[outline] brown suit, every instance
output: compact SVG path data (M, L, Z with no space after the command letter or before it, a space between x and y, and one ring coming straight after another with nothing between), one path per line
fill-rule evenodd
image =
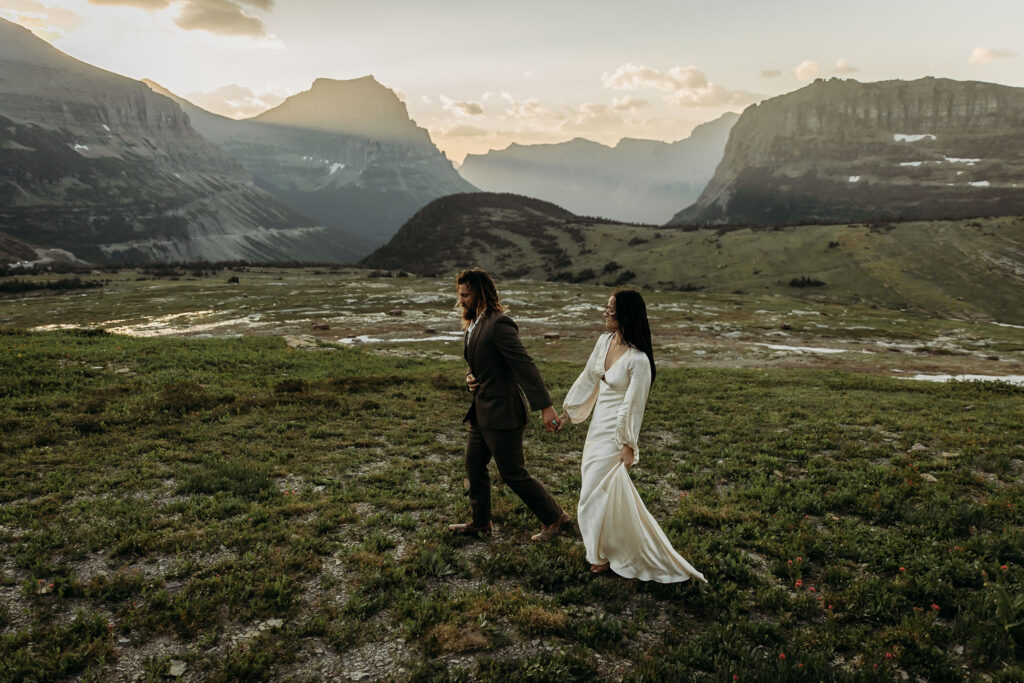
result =
M538 370L519 339L518 328L512 319L502 313L487 310L476 325L465 346L465 358L479 386L464 420L470 424L466 455L466 464L474 526L483 527L490 522L490 481L487 466L492 456L502 478L546 526L562 517L563 511L545 488L526 471L521 439L531 410L540 410L551 405L551 401Z

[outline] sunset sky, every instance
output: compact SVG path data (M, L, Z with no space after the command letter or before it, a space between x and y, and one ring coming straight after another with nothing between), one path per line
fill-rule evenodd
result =
M612 145L625 136L675 141L688 135L693 126L762 99L792 91L818 77L837 76L865 81L932 76L1024 86L1024 4L1019 0L922 0L841 2L828 0L626 2L527 0L496 2L453 0L0 0L0 16L24 25L75 58L133 78L150 78L211 111L235 117L251 116L306 88L318 77L349 79L371 74L403 97L413 118L453 160L518 143L558 142L580 136Z

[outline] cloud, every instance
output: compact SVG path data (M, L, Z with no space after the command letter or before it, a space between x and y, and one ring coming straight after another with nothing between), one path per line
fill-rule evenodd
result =
M855 73L860 71L859 67L853 66L844 58L837 60L835 67L835 74L848 74Z
M985 64L993 62L1000 59L1005 59L1012 58L1017 56L1015 52L1008 50L995 49L980 47L975 47L967 62L972 65Z
M783 72L779 69L763 69L760 73L760 77L765 79L781 77Z
M507 103L503 111L507 117L520 121L530 123L540 123L564 120L564 116L552 110L535 98L517 102L508 92L502 92L501 97Z
M602 74L602 82L606 88L617 90L657 90L662 92L666 101L679 106L738 106L748 104L760 98L756 94L740 90L729 90L717 84L709 82L705 74L694 66L674 67L665 72L647 66L628 63L618 67L614 72Z
M176 25L187 30L202 30L223 35L244 35L260 37L267 34L261 18L246 14L238 3L231 0L187 0L175 21ZM269 6L269 0L246 0L247 4L252 4L265 9Z
M202 30L212 33L231 36L240 35L260 37L267 35L263 20L244 11L244 6L250 6L262 10L272 10L274 0L87 0L91 5L133 7L150 11L162 10L172 5L181 7L174 21L176 25L186 30Z
M664 92L674 92L685 89L707 87L707 81L703 74L694 66L680 67L674 67L666 74L655 68L628 63L618 67L615 72L602 74L602 82L606 88L618 90L628 90L649 89L660 90Z
M169 6L172 0L88 0L89 4L103 6L125 6L134 7L151 11L163 9Z
M459 116L478 116L484 114L484 109L480 103L472 101L460 101L454 100L441 94L440 98L442 105L442 109L452 112Z
M818 62L806 60L792 70L798 80L805 81L816 78L820 73L820 66Z
M249 88L238 84L227 84L212 90L187 93L184 97L194 104L209 111L233 118L244 118L254 116L283 102L287 95L282 93L270 91L257 94Z
M621 126L623 122L621 115L611 107L600 103L592 102L586 102L581 105L577 113L569 119L563 122L561 128L565 130L591 130L612 127L617 128Z
M621 97L623 98L613 98L612 103L612 108L619 111L635 111L649 106L648 100L639 98Z
M30 30L43 39L51 42L64 36L68 31L72 30L80 24L82 17L75 12L62 8L47 6L35 0L1 0L0 5L0 16L16 23Z

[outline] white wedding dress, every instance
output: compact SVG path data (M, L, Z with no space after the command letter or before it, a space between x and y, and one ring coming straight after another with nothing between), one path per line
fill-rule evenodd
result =
M674 550L670 542L641 499L620 457L623 444L631 446L638 462L637 439L651 385L651 371L647 355L631 347L605 372L605 360L613 336L609 332L599 338L586 366L566 396L563 408L573 423L580 423L593 413L582 456L582 483L577 513L577 522L584 541L588 561L592 564L610 563L610 568L620 576L664 583L681 582L693 578L706 581L703 575Z

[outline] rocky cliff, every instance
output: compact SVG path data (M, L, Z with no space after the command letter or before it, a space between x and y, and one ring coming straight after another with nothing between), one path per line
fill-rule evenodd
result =
M91 66L63 54L18 25L0 19L0 223L6 233L39 246L65 248L90 261L247 260L349 260L355 254L312 221L285 206L258 186L244 168L195 132L179 106L140 83Z
M467 156L458 172L468 181L486 191L516 193L553 202L577 214L608 217L616 220L663 224L676 212L682 202L696 199L711 177L722 156L729 132L739 115L729 113L716 120L697 127L688 138L673 143L625 138L613 148L580 138L565 143L542 145L511 145L503 150Z
M838 79L820 80L802 89L747 108L733 128L723 158L708 186L695 203L677 214L669 223L684 225L749 225L846 222L903 219L934 219L1016 214L1024 211L1024 89L993 84L926 78L918 80L869 83Z
M457 174L452 165L432 143L427 132L410 120L405 106L394 93L369 76L349 81L317 79L310 90L293 96L279 106L251 119L236 121L206 112L182 99L175 98L201 134L224 149L256 178L260 185L290 207L321 222L341 238L356 235L362 256L388 240L409 217L425 204L441 196L476 189ZM150 82L152 88L170 94Z

